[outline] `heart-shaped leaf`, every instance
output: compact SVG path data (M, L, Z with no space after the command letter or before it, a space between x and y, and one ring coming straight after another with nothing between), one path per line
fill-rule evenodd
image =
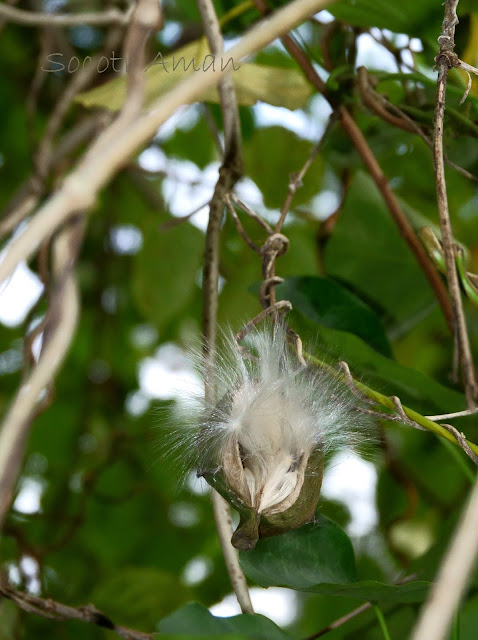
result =
M259 540L254 550L239 553L241 564L248 577L261 586L284 586L300 590L308 590L319 583L351 583L355 578L355 562L352 544L344 531L336 524L324 516L319 516L317 520L302 527L279 536Z

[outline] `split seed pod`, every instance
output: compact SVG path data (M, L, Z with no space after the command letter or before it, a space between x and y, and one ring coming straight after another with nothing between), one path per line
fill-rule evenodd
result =
M244 358L233 339L229 340L226 351L220 356L210 383L222 389L222 400L215 406L205 410L196 438L199 466L198 475L202 475L240 514L240 523L232 538L233 546L242 550L252 549L259 538L280 534L299 527L313 519L320 493L326 451L339 445L353 445L360 436L364 423L347 388L325 373L307 368L300 364L288 348L284 328L277 324L274 329L254 332L247 338L252 356Z

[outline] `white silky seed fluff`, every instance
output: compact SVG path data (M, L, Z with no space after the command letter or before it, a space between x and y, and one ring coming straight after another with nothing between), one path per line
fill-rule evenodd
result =
M215 387L219 401L216 406L208 406L202 396L189 396L189 428L176 433L176 443L170 442L170 455L186 450L187 466L196 466L200 472L219 472L223 463L224 454L236 440L241 455L244 477L240 494L244 502L259 512L274 513L274 508L293 495L297 485L303 481L304 464L300 469L301 462L306 462L312 452L319 449L326 453L330 450L359 444L368 439L368 420L357 411L356 400L345 386L320 369L302 366L293 351L289 350L285 330L280 324L266 329L252 331L244 341L253 357L247 357L237 346L232 334L225 334L224 347L217 352L216 364L206 383ZM197 353L194 358L198 364L202 358ZM195 424L190 424L196 415Z

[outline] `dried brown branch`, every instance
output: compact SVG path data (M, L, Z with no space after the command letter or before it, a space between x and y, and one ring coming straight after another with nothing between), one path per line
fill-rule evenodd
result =
M445 286L427 254L416 235L392 190L387 179L365 138L353 118L345 107L335 105L328 95L325 84L320 77L308 57L291 36L287 35L281 38L282 42L291 55L295 59L309 81L330 103L332 107L337 111L340 122L351 140L380 192L399 230L423 271L437 298L450 331L453 331L453 317L449 299ZM256 7L263 15L269 14L270 10L265 0L253 0Z
M219 241L220 226L225 204L225 197L230 192L241 175L242 171L241 135L237 103L233 81L230 76L226 76L218 84L220 96L225 139L224 159L219 172L219 176L210 205L209 219L206 237L205 256L203 279L203 333L205 341L205 354L211 358L210 366L213 366L214 356L213 352L216 339L217 293L219 270L219 258L217 249ZM224 51L224 44L218 20L211 0L198 0L198 6L212 56L220 57ZM213 350L210 356L208 354L209 349Z
M27 11L2 3L0 5L0 18L24 26L37 27L41 26L54 27L69 27L79 25L104 26L112 25L127 25L130 18L130 12L122 12L115 8L111 8L101 12L87 12L75 14L60 14L36 12Z
M424 273L436 296L448 326L451 330L452 324L452 316L450 303L446 289L438 273L410 224L390 186L388 181L361 131L350 114L344 107L339 107L340 120L381 193L384 200L402 236L405 240Z
M115 624L108 616L100 611L93 605L89 604L85 606L74 607L49 599L40 598L40 597L16 590L6 585L0 583L0 598L4 598L11 601L24 611L50 619L60 621L76 619L86 623L89 623L114 632L125 640L153 640L153 634L146 633Z
M463 376L468 408L474 408L477 389L477 384L470 343L467 331L454 252L454 244L449 212L443 154L443 132L448 72L453 65L451 61L454 55L454 46L455 28L458 21L456 10L459 0L446 0L445 5L445 13L442 29L442 33L438 39L440 50L435 59L438 70L438 74L433 137L433 149L437 196L437 200L445 261L448 287L453 315L453 324L456 347L461 370Z
M219 177L211 200L205 246L205 256L203 272L203 339L205 363L207 372L214 368L216 343L219 269L219 241L221 221L227 197L242 173L242 143L238 108L233 80L230 76L226 76L218 83L221 105L225 140L224 157L219 173ZM215 521L222 550L231 582L242 612L252 614L253 608L245 576L239 563L238 551L232 546L231 540L233 529L229 505L219 493L211 489ZM199 10L211 53L219 58L224 53L224 44L219 23L212 0L197 0ZM216 390L206 382L205 387L205 397L210 402L216 402ZM211 379L211 375L205 374L206 381Z
M357 69L357 83L363 103L368 107L378 116L391 125L411 133L416 133L425 139L425 135L418 126L411 119L391 114L387 109L390 105L385 97L375 91L372 86L369 75L366 68L362 66Z

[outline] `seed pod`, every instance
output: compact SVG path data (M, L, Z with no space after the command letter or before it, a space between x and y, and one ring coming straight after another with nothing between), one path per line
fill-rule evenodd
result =
M348 389L326 374L303 367L289 351L284 330L279 324L271 331L256 332L250 336L250 345L256 355L252 358L243 358L236 345L231 340L228 354L220 358L212 383L227 385L227 389L218 405L206 412L197 437L199 456L199 472L240 514L240 523L232 538L233 546L243 550L252 549L259 538L280 534L299 527L313 519L320 493L326 450L339 444L353 444L363 430L363 417L359 415Z

